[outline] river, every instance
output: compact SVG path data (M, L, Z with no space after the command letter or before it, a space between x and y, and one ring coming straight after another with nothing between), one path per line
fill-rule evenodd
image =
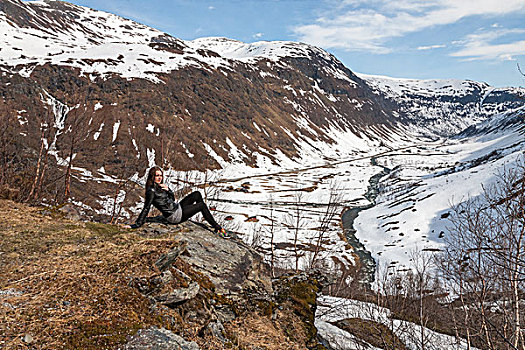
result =
M371 177L364 197L371 202L370 204L348 208L342 215L343 230L349 243L355 250L356 255L359 257L361 264L361 270L359 274L362 283L369 288L375 277L376 263L370 252L365 247L355 236L356 231L354 227L354 221L358 216L360 211L369 209L375 206L375 201L378 194L378 184L381 178L390 173L391 169L378 164L376 156L371 159L371 165L381 167L382 171L376 174Z

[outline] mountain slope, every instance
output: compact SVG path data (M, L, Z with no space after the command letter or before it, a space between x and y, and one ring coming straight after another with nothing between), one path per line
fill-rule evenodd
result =
M93 208L101 209L98 201L114 191L115 179L136 179L153 163L182 170L218 168L234 161L254 166L257 162L278 164L283 160L314 152L316 158L324 157L319 145L334 144L339 155L348 151L344 135L360 141L351 146L356 149L379 143L379 135L387 136L395 126L388 119L387 110L366 85L334 58L321 50L301 44L264 43L260 45L284 49L278 59L261 56L247 63L229 58L196 43L186 43L155 30L116 16L57 1L25 2L14 0L2 0L0 10L2 49L0 53L0 93L3 125L9 125L3 135L5 151L16 165L17 178L12 174L3 174L2 182L7 192L22 199L15 189L25 185L30 193L32 178L37 175L39 195L49 201L63 197L69 190L75 199ZM55 179L66 177L61 186ZM293 57L287 57L293 51L299 52ZM308 144L307 152L301 149Z
M404 151L378 158L378 163L390 169L389 173L380 180L380 192L374 203L373 208L361 212L355 223L356 235L372 253L375 259L403 269L411 267L413 250L432 252L441 250L454 225L450 220L454 213L451 207L481 195L484 190L500 184L500 176L507 170L516 168L525 161L525 106L517 110L499 114L469 128L459 135L432 145L421 144L409 151Z

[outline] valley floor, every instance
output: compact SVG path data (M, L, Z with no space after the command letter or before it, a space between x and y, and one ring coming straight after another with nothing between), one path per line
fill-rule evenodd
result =
M377 151L362 152L344 159L329 159L310 166L297 167L283 171L265 171L235 166L225 169L215 183L221 189L214 197L210 197L228 228L239 233L245 241L259 247L269 255L272 236L277 260L283 267L293 267L295 262L295 237L302 251L300 259L301 266L309 266L318 242L322 242L321 253L315 259L345 261L349 266L354 263L354 249L348 245L342 229L341 214L349 208L370 205L369 209L360 212L354 223L356 236L379 264L406 268L410 266L411 252L415 250L431 252L439 251L449 226L448 216L452 205L479 194L483 186L494 182L504 167L511 167L520 156L525 143L523 134L517 133L497 133L475 138L461 138L432 142L423 142ZM380 179L377 189L378 195L373 204L366 197L371 177L382 171L383 167L390 169L389 174ZM380 166L374 165L372 159Z

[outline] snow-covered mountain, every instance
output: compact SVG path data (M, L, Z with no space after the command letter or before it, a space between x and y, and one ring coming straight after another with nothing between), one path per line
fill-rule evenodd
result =
M285 169L293 170L342 162L343 166L355 158L369 157L425 140L436 141L465 129L473 131L477 123L505 112L509 117L523 105L523 88L495 89L483 83L451 80L416 80L360 75L356 75L326 51L306 44L290 42L257 42L248 44L225 38L203 38L191 41L183 41L157 30L115 15L59 1L37 1L1 0L0 5L0 59L2 108L10 112L3 117L13 143L22 146L23 169L31 177L40 159L48 164L45 176L59 177L71 162L73 179L71 189L74 198L95 212L106 213L117 178L140 179L146 167L156 164L179 170L223 169L221 177L261 175ZM345 202L365 202L366 182L379 168L370 165L351 188ZM119 194L125 208L122 214L128 216L138 197ZM313 171L311 179L325 195L327 186L319 177L319 172ZM348 179L341 175L338 182L349 183ZM92 189L86 195L85 183Z
M166 169L169 184L176 189L191 185L207 189L212 181L220 196L207 198L225 224L262 252L269 252L272 240L280 267L290 267L299 259L301 267L317 262L346 271L366 258L404 268L410 264L409 250L417 248L429 251L438 250L447 231L446 219L450 204L481 193L481 185L493 182L498 171L515 163L525 148L524 106L525 88L496 89L484 83L470 81L401 79L355 74L332 55L319 48L296 42L257 42L248 44L225 38L207 38L185 41L119 16L54 0L32 1L0 0L0 180L0 195L21 200L37 200L52 204L63 200L68 189L70 200L88 215L100 220L116 219L132 220L140 208L145 170L156 163ZM342 232L340 213L353 207L352 227ZM299 256L291 243L298 232ZM302 208L300 218L294 215L298 207ZM351 242L356 237L362 245Z
M421 131L421 128L429 129L429 134L448 136L456 134L468 127L484 120L489 116L520 108L523 104L523 100L510 97L523 95L523 89L515 88L494 88L485 83L470 81L452 80L431 80L399 79L381 76L375 76L360 74L359 76L372 86L380 93L386 95L388 99L395 100L399 108L393 113Z

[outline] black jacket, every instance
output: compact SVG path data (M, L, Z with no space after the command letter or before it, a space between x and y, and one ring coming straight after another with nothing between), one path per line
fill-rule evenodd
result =
M171 215L178 209L179 205L174 198L174 194L170 189L166 190L162 189L159 185L155 184L151 187L146 188L146 196L143 209L135 223L132 227L139 227L143 225L148 214L152 204L159 210L160 210L163 216L167 218Z

